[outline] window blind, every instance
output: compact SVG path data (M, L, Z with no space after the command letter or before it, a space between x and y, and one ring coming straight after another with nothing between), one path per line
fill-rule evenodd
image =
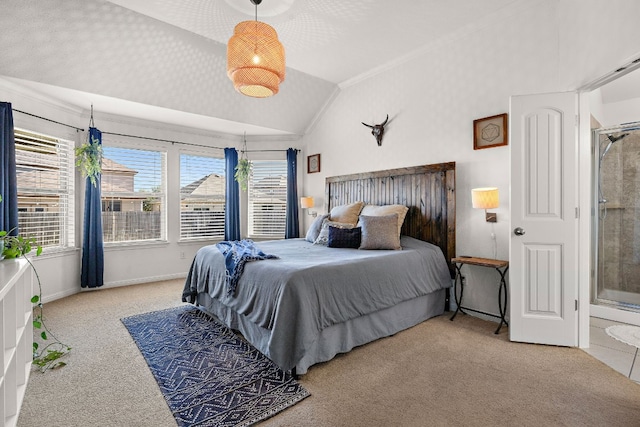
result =
M16 148L16 169L18 193L18 209L19 231L23 236L33 238L45 249L74 247L74 194L73 142L55 137L16 128L14 132Z
M248 211L249 233L250 237L284 238L285 233L287 178L287 160L277 160L275 161L252 161L252 169L249 177L248 188Z
M124 242L165 239L166 231L166 193L165 188L166 156L164 152L113 146L107 141L103 141L103 153L101 187L102 207L103 237L105 242Z
M196 155L180 154L180 239L207 238L223 238L225 225L225 160L220 158Z

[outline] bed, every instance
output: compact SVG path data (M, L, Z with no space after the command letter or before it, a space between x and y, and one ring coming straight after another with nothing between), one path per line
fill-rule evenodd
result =
M398 332L444 312L454 268L448 261L455 256L455 163L438 164L327 178L325 195L329 210L361 201L370 205L387 205L400 204L408 207L401 231L401 250L365 250L328 247L311 243L301 238L256 243L261 250L278 258L247 263L233 294L228 292L224 258L215 245L204 247L196 254L183 290L183 300L195 304L244 336L253 345L283 369L303 375L314 364L330 360L337 354L347 352L355 347Z

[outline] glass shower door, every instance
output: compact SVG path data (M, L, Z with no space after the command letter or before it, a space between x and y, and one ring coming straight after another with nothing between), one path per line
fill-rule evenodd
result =
M602 132L595 134L598 142L596 149L598 155L597 211L598 219L597 236L597 279L596 302L612 304L640 310L640 130L626 131L621 129L617 131Z

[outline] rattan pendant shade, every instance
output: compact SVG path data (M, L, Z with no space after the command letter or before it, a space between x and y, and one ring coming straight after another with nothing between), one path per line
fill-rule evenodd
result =
M270 25L257 21L243 21L236 25L234 32L227 45L227 73L237 91L248 96L260 98L268 97L277 94L279 90L279 84L285 79L285 55L283 46L279 41L276 31Z

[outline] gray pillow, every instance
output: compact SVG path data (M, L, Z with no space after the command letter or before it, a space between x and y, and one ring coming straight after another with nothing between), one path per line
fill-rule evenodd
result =
M362 230L362 237L359 249L374 250L396 250L401 249L400 242L400 238L398 234L398 214L381 216L371 216L361 215L360 219Z
M325 214L323 215L319 215L313 222L306 233L305 240L313 244L318 237L324 220L324 219L328 218L329 214Z

